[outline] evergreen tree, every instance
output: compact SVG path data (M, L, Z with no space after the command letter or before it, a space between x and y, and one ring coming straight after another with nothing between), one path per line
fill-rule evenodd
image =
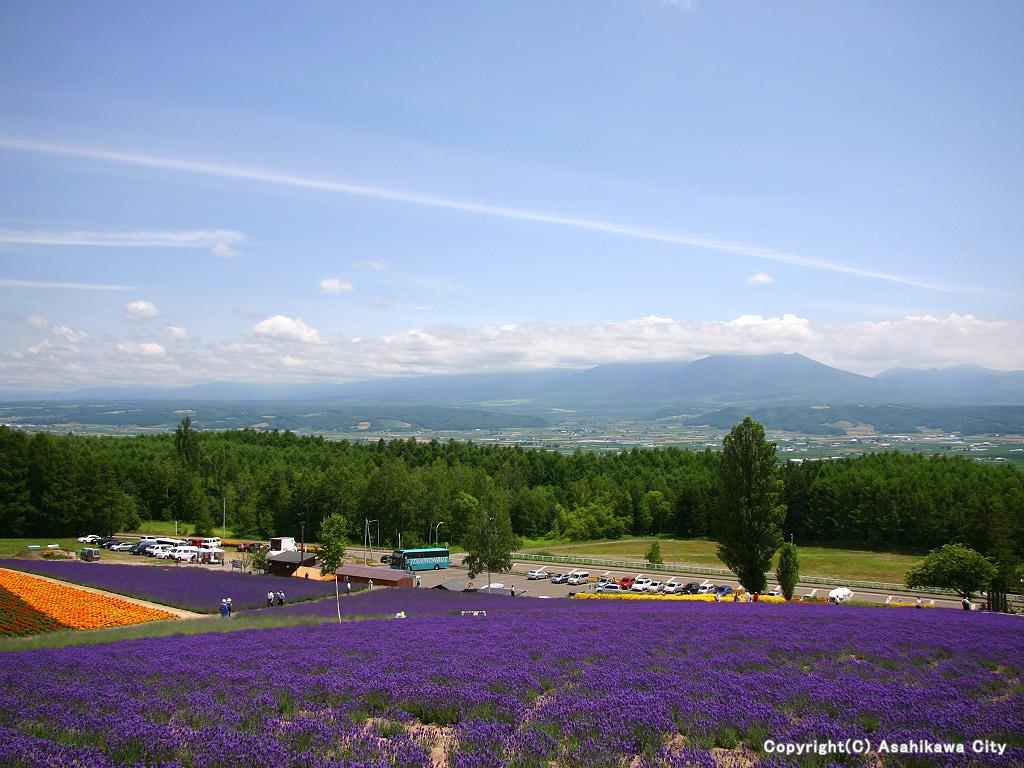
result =
M653 541L644 558L651 564L659 564L663 563L660 545L658 541Z
M787 601L792 599L799 580L799 562L798 551L794 544L786 542L782 545L775 576Z
M785 506L780 500L782 485L775 459L775 444L766 442L763 426L748 417L733 428L725 440L720 472L720 483L717 556L737 577L744 588L753 593L764 591L767 585L765 574L775 552L782 543L781 525L785 517Z

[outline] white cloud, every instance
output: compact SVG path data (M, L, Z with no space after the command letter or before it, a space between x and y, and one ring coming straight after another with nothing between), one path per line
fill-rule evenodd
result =
M162 332L165 338L172 340L188 340L190 337L188 331L184 327L174 326L166 326L162 328Z
M188 248L197 249L209 249L213 255L225 258L237 258L238 252L231 246L241 243L246 239L243 233L232 230L147 231L143 230L116 230L112 231L80 230L61 231L45 230L22 230L0 229L0 243L34 245L63 246Z
M339 294L343 292L354 292L354 287L350 282L344 281L338 278L326 278L319 281L320 292L328 294Z
M231 259L237 258L241 253L226 243L222 242L215 245L210 249L212 254L220 258Z
M699 248L738 257L760 259L812 269L912 286L933 291L953 292L953 288L919 279L786 252L771 248L681 232L658 230L606 220L580 218L550 211L510 207L446 198L433 195L296 175L187 159L143 155L81 146L63 145L0 136L0 149L85 158L118 164L191 173L202 175L400 203L504 219L537 223L607 234L626 238Z
M124 312L124 319L131 322L141 322L159 315L159 311L151 301L140 299L131 302L126 305Z
M78 283L64 282L31 281L12 279L0 279L0 286L11 287L56 289L83 290L106 290L121 291L136 290L136 287L132 286L101 284Z
M384 260L377 259L373 260L361 260L352 263L353 268L364 269L372 271L385 271L390 268L390 263Z
M25 324L33 329L50 332L51 334L64 340L70 344L75 344L82 343L89 340L89 335L83 331L76 331L66 326L60 325L51 325L47 319L39 315L32 315L25 318Z
M750 314L724 320L687 320L655 315L619 322L592 324L536 323L497 324L470 328L446 325L412 328L378 337L333 335L325 339L301 320L279 315L261 321L248 337L191 346L187 366L179 364L159 343L97 338L84 345L69 344L62 336L49 333L36 345L4 359L4 382L9 388L51 387L56 379L66 387L123 382L160 385L216 380L255 381L333 381L417 374L478 372L583 367L610 362L690 360L714 354L801 353L827 364L869 375L896 366L925 368L967 363L1002 369L1024 369L1024 323L986 320L970 314L918 315L889 320L824 325L793 314L768 317Z
M759 272L745 278L745 283L748 285L764 285L771 284L776 282L775 278L763 272Z
M116 344L116 350L120 353L134 357L153 358L163 357L167 354L164 347L158 343L152 342L124 342Z
M89 337L87 333L80 331L75 331L65 326L53 326L50 331L55 335L73 344L87 341Z
M255 335L279 340L294 341L309 344L321 344L321 339L316 329L310 327L300 318L292 318L281 315L275 315L264 320L254 326L252 330Z

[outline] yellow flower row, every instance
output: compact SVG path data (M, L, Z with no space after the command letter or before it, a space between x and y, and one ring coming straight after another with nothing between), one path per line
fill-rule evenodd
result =
M683 595L678 595L631 593L577 593L573 595L574 599L597 599L643 601L647 600L666 601L681 601L716 602L714 595L704 594L693 595L689 594ZM758 602L765 603L783 603L788 602L782 597L766 595L759 597ZM721 598L721 602L733 602L732 595Z
M175 618L172 614L132 603L122 599L52 582L21 572L0 568L0 586L18 597L32 607L66 626L76 629L89 629L127 625Z

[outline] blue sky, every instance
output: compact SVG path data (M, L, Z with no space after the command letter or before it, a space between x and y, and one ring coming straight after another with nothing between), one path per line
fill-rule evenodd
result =
M689 359L717 352L798 352L859 372L972 363L1007 369L1024 369L1022 121L1024 10L1018 3L730 3L612 0L585 3L5 4L0 16L0 389L219 380L339 380L399 374L578 366L621 360Z

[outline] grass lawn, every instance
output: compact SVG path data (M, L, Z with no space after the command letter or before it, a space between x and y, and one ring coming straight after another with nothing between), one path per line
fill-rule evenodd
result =
M808 546L799 548L801 575L818 576L901 584L907 569L919 562L921 557L896 554ZM652 542L656 540L660 543L663 560L667 563L674 563L716 567L724 567L715 554L716 542L704 540L683 540L645 537L641 538L628 538L612 541L569 544L543 544L535 540L528 543L534 552L555 555L581 555L586 557L643 560Z
M29 554L28 545L37 544L43 546L43 552L48 544L59 544L62 550L79 552L84 547L90 547L91 545L79 543L75 537L63 538L0 538L0 558L18 558ZM128 552L113 552L106 549L101 549L101 562L115 563L152 564L166 565L167 562L155 558L131 556Z
M182 522L154 520L143 520L137 529L125 533L146 534L160 536L167 536L183 538L192 535L193 527L190 523ZM225 537L222 532L221 526L214 526L212 536L218 536L222 538L231 539L237 538L231 528L227 529Z
M255 616L240 616L224 622L219 616L196 619L182 619L170 621L156 621L113 628L89 630L67 630L23 637L0 638L0 653L14 651L41 648L56 648L113 642L132 639L238 631L252 629L269 629L316 624L338 620L331 616ZM363 617L345 616L344 621L356 621Z

